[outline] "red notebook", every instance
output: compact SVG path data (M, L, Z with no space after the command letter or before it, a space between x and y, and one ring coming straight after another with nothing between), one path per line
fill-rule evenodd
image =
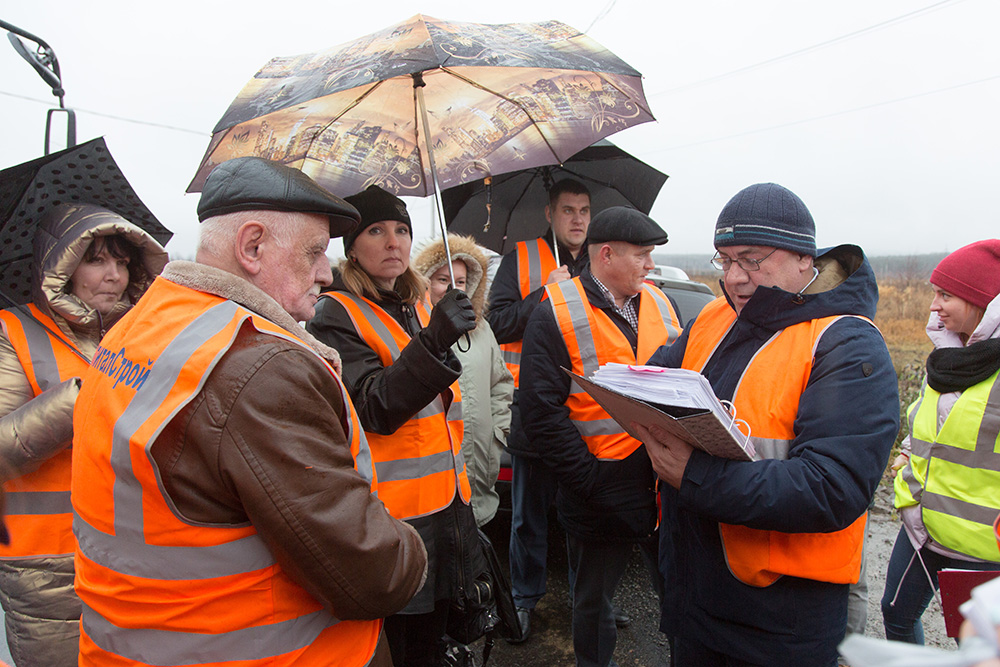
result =
M949 637L957 637L964 618L959 610L959 606L971 598L972 589L1000 575L1000 571L985 571L954 569L943 569L938 572L938 577L945 621L946 633Z

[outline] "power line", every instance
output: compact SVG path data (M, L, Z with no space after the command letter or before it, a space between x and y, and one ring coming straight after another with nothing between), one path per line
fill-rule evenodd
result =
M946 5L962 2L966 0L942 0L933 4L855 31L800 49L782 55L693 82L647 95L647 99L683 91L766 66L820 49L915 18L920 15L941 9Z
M1000 79L1000 74L984 78L911 95L826 114L742 132L715 138L702 140L692 143L668 147L646 152L650 154L676 150L748 136L792 126L830 118L919 98Z
M140 120L74 107L69 107L74 111L92 115L125 122L181 132L198 135L202 137L211 136L207 133L170 125ZM52 102L48 101L12 93L0 90L0 95L6 96L42 104L46 106L52 106Z
M610 1L593 20L584 32L589 33L597 22L607 16L616 4L617 0L610 0Z

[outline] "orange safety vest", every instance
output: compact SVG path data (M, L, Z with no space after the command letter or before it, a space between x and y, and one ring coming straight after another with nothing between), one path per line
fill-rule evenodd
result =
M451 397L447 392L440 395L390 435L367 434L375 465L379 497L393 517L403 520L432 514L450 505L458 488L462 502L470 503L471 490L461 447L463 432L461 392L457 381L450 386ZM361 337L378 355L384 367L391 366L411 339L401 325L374 301L345 292L336 291L323 294L320 298L332 298L344 307ZM429 322L426 308L418 307L416 311L423 327Z
M637 350L633 352L629 340L606 313L590 304L581 280L577 278L547 286L546 290L571 361L572 371L585 377L591 376L601 365L611 362L633 364L645 362L661 345L673 343L682 332L677 317L667 297L655 286L644 283L640 294ZM593 456L603 460L624 460L642 444L627 434L620 425L605 412L592 397L573 383L566 402L571 418Z
M142 300L107 334L87 371L74 413L73 503L76 514L74 528L79 544L76 554L76 590L82 602L80 666L154 665L343 667L366 665L375 653L383 621L340 621L286 574L251 524L238 526L194 524L178 516L162 485L150 452L155 440L174 416L198 395L209 374L233 343L243 325L311 349L292 334L231 301L157 278ZM370 481L371 465L363 433L349 399L341 386L349 438L357 469Z
M558 268L554 254L543 237L530 241L517 242L515 250L517 254L519 283L521 298L525 298L532 292L543 286L546 279L551 272ZM503 358L514 379L514 387L518 387L520 362L522 347L522 340L499 345Z
M70 501L71 449L66 447L34 471L5 483L6 503L6 522L11 538L10 545L0 545L0 559L15 559L73 554L76 544L72 531L72 506ZM0 311L0 324L15 351L35 396L73 377L82 376L87 366L87 361L75 344L50 317L33 305Z
M752 439L757 453L764 458L786 459L790 445L795 437L794 426L800 398L808 383L817 344L830 325L846 316L871 321L859 316L843 315L815 319L790 326L774 334L754 356L740 378L732 400L738 416L750 425ZM863 542L867 513L863 514L849 526L841 530L827 533L788 533L720 523L721 538L729 569L741 582L758 587L768 586L784 575L834 583L855 583L859 580ZM718 298L703 308L691 329L681 367L701 372L735 322L737 315L724 298Z

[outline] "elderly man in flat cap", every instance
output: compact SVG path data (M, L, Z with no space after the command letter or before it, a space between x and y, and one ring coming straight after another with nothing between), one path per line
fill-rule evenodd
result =
M76 406L72 490L78 547L76 588L83 602L80 665L297 664L391 665L380 619L402 609L423 583L427 554L415 530L391 517L374 494L372 460L356 413L336 373L338 353L314 340L297 322L311 318L320 288L332 280L325 252L330 238L348 233L358 222L357 211L297 170L257 158L239 158L221 164L209 175L198 208L202 232L195 262L172 261L134 308L106 335L88 370Z
M573 597L573 640L577 666L604 667L612 664L617 632L612 611L612 599L636 542L641 546L659 594L661 590L656 564L656 532L657 516L654 474L642 443L628 436L589 396L573 386L562 366L587 377L605 363L643 364L656 349L677 339L681 330L670 300L657 288L643 281L654 265L651 254L655 247L667 242L667 234L649 217L630 207L611 207L593 218L586 238L590 268L575 278L546 286L547 295L528 321L523 342L520 384L523 428L540 455L558 477L557 513L567 535Z

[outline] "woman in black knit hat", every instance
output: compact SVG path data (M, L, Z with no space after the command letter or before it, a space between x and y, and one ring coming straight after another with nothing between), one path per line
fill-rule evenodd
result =
M420 533L428 552L427 581L403 612L386 619L385 630L396 666L443 665L446 632L451 604L486 567L479 550L476 524L470 504L470 489L461 448L462 436L461 398L457 382L462 367L450 347L475 326L475 311L466 294L452 288L434 307L432 316L422 302L428 283L410 268L411 226L404 202L375 185L346 199L361 212L361 223L344 241L346 254L330 291L322 296L307 330L342 354L343 380L356 407L374 459L378 494L392 516L410 523Z

